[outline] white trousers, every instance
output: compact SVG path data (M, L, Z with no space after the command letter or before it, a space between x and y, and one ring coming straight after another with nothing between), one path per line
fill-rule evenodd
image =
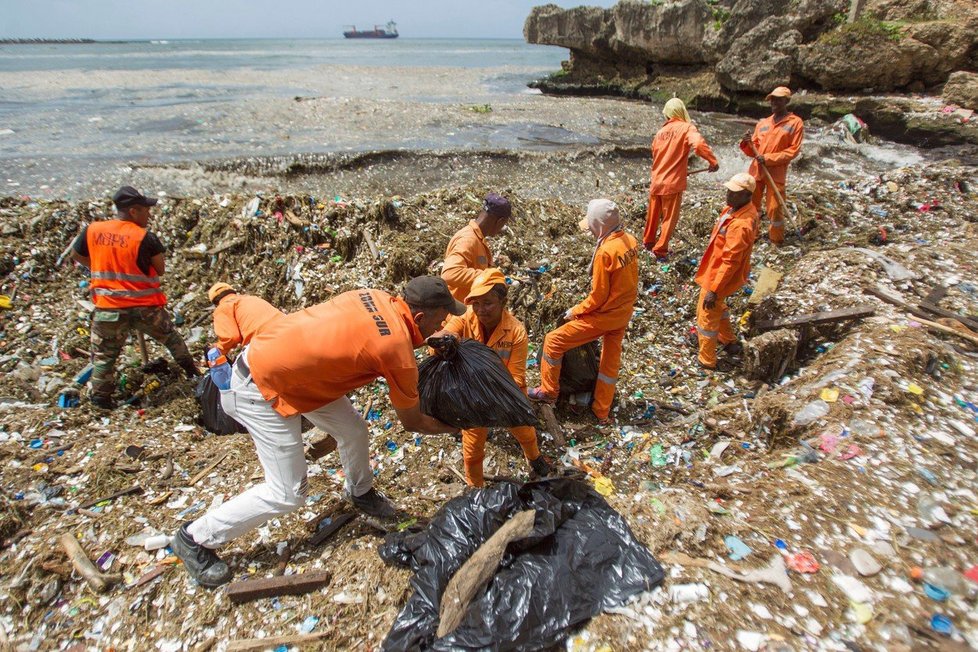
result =
M221 401L224 411L246 427L255 443L257 454L264 471L264 481L205 514L188 526L188 531L197 543L209 548L216 548L273 518L293 511L302 505L307 493L307 471L301 429L301 416L282 417L272 407L249 377L245 379L236 364L232 373L230 390L222 391ZM372 473L369 461L369 428L346 396L304 415L315 426L333 436L336 441L349 492L356 496L365 494L372 487ZM247 348L239 357L247 360Z

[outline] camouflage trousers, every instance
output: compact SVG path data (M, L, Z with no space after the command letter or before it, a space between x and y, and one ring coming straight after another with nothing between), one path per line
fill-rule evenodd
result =
M177 331L167 311L162 306L147 306L112 310L95 309L92 319L91 338L94 369L92 376L92 396L110 398L115 388L115 364L130 334L134 329L147 335L165 346L179 365L186 373L196 375L197 369L186 344Z

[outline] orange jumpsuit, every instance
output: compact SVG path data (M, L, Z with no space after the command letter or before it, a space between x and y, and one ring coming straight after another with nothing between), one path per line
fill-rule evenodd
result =
M757 153L765 158L765 165L774 183L785 200L786 174L789 163L799 154L804 135L804 124L802 119L793 113L788 113L776 123L773 115L758 121L752 137L752 141ZM784 216L775 194L771 189L767 189L766 213L770 222L769 237L774 244L781 244L784 239ZM759 211L767 184L767 179L756 160L751 163L749 172L757 181L752 203ZM748 145L741 143L741 150L747 155L753 158L754 154Z
M559 380L562 357L566 351L603 337L598 379L595 388L592 410L599 419L608 419L617 380L625 329L631 317L638 292L638 261L639 247L635 238L622 230L609 234L600 244L593 259L591 294L586 299L570 310L573 319L545 336L541 366L541 387L544 393L556 397L559 393Z
M213 314L214 328L218 340L215 346L225 355L238 346L247 346L255 334L269 323L285 314L260 297L248 295L230 294L222 299Z
M751 202L735 212L729 206L725 207L713 230L707 247L700 262L695 281L701 288L697 306L697 327L699 346L699 361L706 367L715 368L717 361L716 351L718 340L725 345L736 340L730 321L726 299L746 283L750 269L750 257L759 226L757 210ZM716 293L717 299L712 309L705 309L702 302L709 291Z
M497 353L519 387L526 392L526 366L528 351L528 337L524 325L507 310L503 311L502 319L491 334L485 333L475 313L470 309L462 316L451 317L444 328L460 338L474 339L486 345ZM473 428L462 431L463 459L467 484L478 487L484 486L483 467L485 445L488 432L488 428ZM528 462L537 459L540 455L535 428L531 426L510 427L510 431L519 443Z
M704 139L693 124L673 117L667 121L654 137L651 147L653 157L649 193L649 204L643 241L645 247L652 249L654 255L661 257L668 254L668 246L677 224L683 191L687 188L688 158L691 150L712 165L717 165L717 159ZM657 241L656 236L661 221L661 230Z
M473 220L453 235L447 247L445 255L445 260L441 276L448 286L453 296L460 301L464 301L468 295L474 281L481 271L492 266L492 255L485 241L485 237L477 223Z

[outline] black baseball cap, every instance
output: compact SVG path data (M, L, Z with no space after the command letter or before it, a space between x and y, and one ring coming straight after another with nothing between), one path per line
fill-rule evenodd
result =
M130 186L122 186L113 196L113 202L117 210L127 209L136 206L143 206L150 207L158 204L158 199L146 197L134 188Z
M420 308L446 308L451 314L459 316L466 312L466 305L454 299L444 280L438 277L426 276L412 278L405 287L402 295L405 301L412 306Z

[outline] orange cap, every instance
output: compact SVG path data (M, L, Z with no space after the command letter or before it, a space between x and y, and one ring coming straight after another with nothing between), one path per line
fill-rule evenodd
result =
M233 287L227 283L223 282L219 282L212 285L208 291L208 298L211 303L214 303L215 299L228 292L233 292L235 291Z
M465 303L468 304L474 299L483 296L492 290L493 287L500 284L505 285L507 280L498 268L488 268L480 273L476 278L469 293L465 299Z
M754 192L756 187L756 181L749 173L739 173L734 175L726 182L723 185L728 189L735 192L742 191L747 191Z
M790 98L792 94L790 88L783 86L777 87L768 94L765 99L769 100L773 97L781 97Z

